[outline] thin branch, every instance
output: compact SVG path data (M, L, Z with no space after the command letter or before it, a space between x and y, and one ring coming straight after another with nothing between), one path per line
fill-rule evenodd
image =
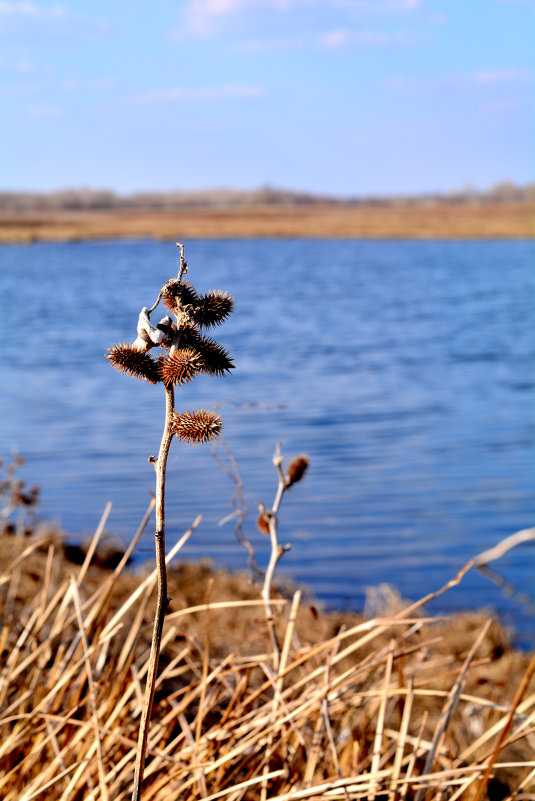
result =
M163 292L163 287L160 291L154 304L147 310L148 314L152 313L152 311L154 311L158 305L161 299Z
M174 388L170 386L165 388L166 394L165 424L156 466L156 520L155 543L158 584L157 606L155 618L145 693L140 724L138 746L135 765L132 801L139 801L141 793L146 755L149 724L152 710L165 612L168 604L167 591L167 575L165 557L165 484L167 459L174 432L172 426L172 414L174 410Z
M285 478L281 468L283 460L280 454L280 447L278 443L273 459L273 463L276 468L278 477L278 485L274 502L270 513L268 517L269 533L271 544L271 555L265 575L262 591L262 597L264 601L266 616L268 623L273 652L274 671L278 671L280 656L280 649L275 630L275 625L271 603L272 586L276 567L281 558L290 546L280 546L278 538L278 523L277 516L285 489Z
M187 273L187 264L184 257L184 245L178 242L175 243L180 250L180 262L179 271L177 276L179 281L181 280L183 275Z
M535 540L535 528L530 528L519 531L514 534L509 536L502 540L495 546L481 553L474 558L473 561L475 567L480 567L503 556L507 552L518 545L526 542Z
M187 264L184 258L184 245L177 242L176 244L179 249L180 247L180 259L178 277L179 282L182 277L187 271ZM159 292L157 298L155 302L147 311L149 315L154 311L160 302L161 299L164 292L164 287L162 287Z

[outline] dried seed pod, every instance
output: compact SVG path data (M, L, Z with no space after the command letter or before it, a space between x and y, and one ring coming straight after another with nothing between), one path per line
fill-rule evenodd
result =
M307 470L309 463L308 455L302 454L293 459L288 466L285 478L285 488L288 489L295 484L302 480Z
M232 312L234 304L233 298L225 292L217 290L205 294L200 298L200 302L195 307L192 316L196 324L202 327L209 328L223 323Z
M222 428L222 422L219 416L209 411L203 410L196 410L192 412L188 411L180 414L173 412L172 423L174 431L181 441L185 441L190 444L206 442L218 435Z
M200 300L199 296L195 288L187 281L182 282L175 278L168 281L162 289L162 299L164 304L171 312L175 312L185 305L191 305L196 306Z
M182 345L194 348L197 341L203 338L196 325L193 322L185 320L179 327L180 342Z
M133 377L148 381L155 384L161 381L162 379L159 373L159 365L150 355L127 343L116 345L109 349L106 357L112 365L119 371L124 372Z
M263 504L259 504L260 513L256 520L257 527L261 533L268 535L270 534L270 521L273 516L272 512L264 508Z
M159 373L166 387L167 386L186 383L196 376L196 374L202 370L203 366L202 360L198 353L189 348L182 348L184 349L172 350L168 357L159 361Z
M206 373L220 377L234 368L234 364L227 350L214 340L202 337L197 344L196 349L201 355L203 362L203 368Z
M199 334L195 327L190 324L186 324L180 330L181 344L191 348L201 356L203 364L203 371L210 374L220 376L234 368L233 362L228 353L219 343L212 339Z

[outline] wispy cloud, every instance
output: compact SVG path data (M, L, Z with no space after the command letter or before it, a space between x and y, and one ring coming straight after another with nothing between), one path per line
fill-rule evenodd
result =
M96 79L78 80L74 78L66 78L61 82L60 87L64 92L76 92L79 94L85 92L92 92L94 93L110 91L118 87L118 83L116 80L109 78Z
M403 30L392 31L368 29L333 28L328 30L298 35L247 39L235 45L233 49L243 52L307 51L318 51L339 50L354 46L371 47L407 46L416 44L422 41L422 37Z
M233 46L233 49L242 52L249 52L253 53L295 50L302 50L311 47L311 42L304 37L299 35L293 35L289 36L283 36L256 38L249 38L244 40Z
M236 85L230 84L210 87L190 88L176 87L172 88L151 90L140 94L135 97L136 102L147 104L189 100L200 101L235 98L240 99L254 99L265 95L264 91L261 87L254 85Z
M8 67L12 72L22 75L29 75L35 72L35 66L31 60L23 58L15 61L9 64Z
M344 29L339 29L326 32L321 36L321 41L324 46L331 48L339 48L352 45L371 46L387 46L399 44L412 44L418 41L417 37L405 31L356 30Z
M234 25L239 22L240 27L245 29L259 25L262 29L267 21L270 28L279 21L286 26L297 14L306 15L307 28L312 28L314 19L319 20L328 16L336 23L350 22L368 16L384 16L405 15L423 7L423 0L257 0L253 3L248 0L189 0L183 7L186 28L192 35L207 36L218 34L230 21ZM180 27L169 34L176 39L185 33Z
M412 75L393 75L385 81L385 86L391 89L413 91L434 89L438 86L488 86L504 84L533 82L535 75L535 71L522 69L507 68L503 69L483 69L468 73L446 74L432 76Z
M35 31L38 27L42 36L53 31L69 33L90 33L108 28L108 23L104 20L72 12L67 7L60 5L48 5L34 3L29 0L19 0L15 2L0 1L0 17L1 23L0 30L1 34L10 36L23 34L28 31Z
M475 83L480 84L497 84L504 83L532 81L535 73L531 70L505 69L490 69L488 70L480 70L467 77Z
M331 5L335 7L345 7L355 11L371 11L382 14L401 14L415 11L423 6L423 0L331 0Z
M238 13L244 12L251 14L251 4L244 0L189 0L185 7L186 23L191 33L201 36L207 36L216 32L221 24ZM257 13L260 7L279 9L288 5L280 0L256 0L255 6Z
M62 112L61 108L56 105L40 103L32 104L26 107L26 113L29 118L34 119L54 118L60 116Z
M18 2L0 2L0 17L14 18L18 17L36 19L65 19L68 13L64 7L55 5L45 8L39 7L34 3L21 0Z

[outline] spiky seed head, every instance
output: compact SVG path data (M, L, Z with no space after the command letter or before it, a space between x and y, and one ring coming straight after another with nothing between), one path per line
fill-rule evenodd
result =
M188 411L180 413L173 412L172 423L173 429L175 433L181 441L185 441L189 444L204 443L216 437L220 432L222 428L222 421L220 417L212 412L204 410Z
M209 374L216 376L222 376L234 368L234 364L227 350L213 339L203 337L198 345L198 351L203 359L204 371Z
M186 383L194 378L203 368L202 360L198 353L189 348L182 348L171 352L168 357L160 360L159 365L159 373L166 387L173 385Z
M195 288L187 281L181 282L177 278L168 280L162 289L162 299L164 304L172 313L176 312L181 306L190 305L196 306L199 302L200 298Z
M285 488L288 489L295 484L302 480L308 468L309 462L308 455L302 454L293 459L288 466L285 478Z
M217 342L209 337L197 337L197 341L192 346L201 356L203 363L203 371L212 375L221 376L230 371L234 368L234 364L227 350Z
M192 315L195 322L202 327L209 328L223 323L233 311L234 302L232 297L225 292L217 290L205 294L201 297L199 302L195 307Z
M194 349L197 342L203 338L200 333L196 325L190 320L184 320L180 326L179 330L180 336L180 343L184 346L192 347Z
M158 364L150 355L127 343L123 343L114 346L109 349L106 357L114 368L136 378L148 381L155 384L161 381Z
M183 346L189 347L198 353L201 357L203 361L203 372L215 375L222 375L226 372L234 368L234 364L228 352L217 342L211 338L202 336L194 325L187 321L180 329L180 341Z

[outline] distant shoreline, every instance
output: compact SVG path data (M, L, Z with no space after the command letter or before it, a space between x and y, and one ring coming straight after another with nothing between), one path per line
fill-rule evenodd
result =
M172 210L138 209L133 210L5 211L0 212L0 244L28 244L34 242L66 242L96 240L151 238L157 240L196 239L313 238L336 239L412 239L419 240L452 239L468 240L483 239L535 239L535 216L533 204L527 202L495 203L429 203L416 204L397 203L393 205L322 203L307 205L260 204L243 206L187 207Z

